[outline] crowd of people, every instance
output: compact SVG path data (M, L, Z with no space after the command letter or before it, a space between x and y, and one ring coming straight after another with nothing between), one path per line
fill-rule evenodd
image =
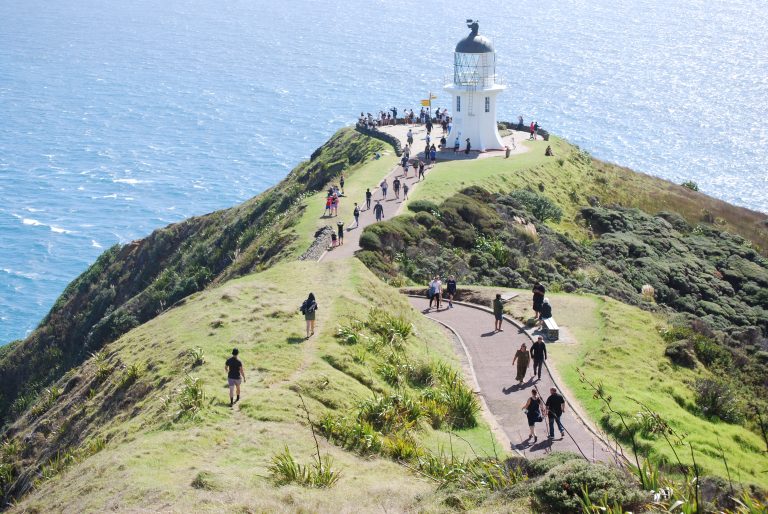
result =
M440 126L444 136L450 132L452 120L446 109L437 108L433 114L430 108L426 108L422 107L418 113L411 108L405 108L400 112L395 106L389 109L381 110L376 114L360 112L357 122L358 126L368 129L374 129L381 127L400 124L413 125L425 125L431 133L435 124Z

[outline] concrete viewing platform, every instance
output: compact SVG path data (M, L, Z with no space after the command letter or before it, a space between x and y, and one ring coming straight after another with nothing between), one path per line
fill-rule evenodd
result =
M378 127L379 131L392 135L400 140L402 147L406 147L408 129L412 131L414 141L412 147L411 156L424 159L424 148L426 144L426 127L422 124L400 124ZM438 150L437 161L460 160L471 160L505 156L505 149L497 149L482 151L473 148L468 155L464 153L465 141L461 141L459 152L454 152L453 147L456 138L446 135L446 149ZM525 153L531 151L529 147L521 143L528 140L531 133L512 129L507 135L501 137L504 145L510 147L510 156ZM442 134L442 129L439 124L435 124L431 132L431 143L437 147Z

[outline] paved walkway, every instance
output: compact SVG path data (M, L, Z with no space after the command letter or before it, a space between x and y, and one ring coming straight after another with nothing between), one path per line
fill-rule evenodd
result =
M570 450L579 453L579 447L587 459L601 461L613 461L612 453L581 421L567 405L562 421L566 429L566 437L561 437L556 425L556 439L546 438L548 428L542 422L536 425L537 442L527 439L529 432L526 417L522 410L534 386L546 400L554 383L548 370L544 369L540 380L532 380L532 363L527 374L527 380L520 388L514 379L515 369L512 364L515 351L525 342L530 350L531 339L510 321L504 321L504 332L497 333L493 331L493 315L480 309L456 304L453 309L447 309L447 302L440 311L431 310L427 313L428 302L427 298L409 298L412 305L430 318L446 324L460 335L468 354L469 363L474 373L482 396L500 428L511 442L512 447L530 458L540 458L552 451ZM551 357L546 364L552 365Z
M405 206L402 190L399 198L395 197L392 185L395 178L399 178L402 184L408 184L409 194L419 185L417 169L410 167L407 179L403 174L403 168L398 164L393 167L385 177L389 186L386 200L379 185L384 177L370 187L373 197L370 209L361 211L359 227L355 227L353 219L345 221L345 239L344 244L330 250L318 260L337 260L350 257L360 248L359 239L362 232L365 227L375 222L373 211L376 200L380 200L384 208L384 220L389 219L399 214ZM426 131L423 125L397 125L381 128L382 131L387 132L399 138L403 147L405 147L408 129L412 129L414 140L413 149L411 155L411 160L421 158L426 164L429 160L424 158L424 150ZM472 152L468 157L462 152L454 153L452 149L442 152L438 152L437 161L434 167L428 165L425 169L425 180L434 180L429 176L439 170L440 162L455 160L468 160L493 157L504 158L505 151ZM528 147L520 142L526 138L525 133L516 131L511 135L503 138L505 143L511 146L511 138L518 142L511 154L520 154L529 151ZM442 129L437 126L432 132L434 143L438 143ZM364 197L357 199L344 197L343 201L356 201L363 209L366 205Z

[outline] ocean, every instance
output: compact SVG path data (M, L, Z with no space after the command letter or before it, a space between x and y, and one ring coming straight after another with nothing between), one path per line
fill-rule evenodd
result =
M436 94L435 107L448 105L441 83L451 72L453 47L468 33L464 19L480 19L480 32L494 40L499 71L509 88L500 97L500 119L530 118L601 158L677 182L693 179L706 194L768 213L768 5L757 0L695 0L681 3L656 0L505 2L478 0L466 9L431 0L416 4L402 0L315 2L296 0L289 2L170 0L57 0L0 1L0 344L22 337L35 327L65 287L108 247L145 236L157 227L239 203L273 185L339 128L353 123L359 113L418 106L430 91Z

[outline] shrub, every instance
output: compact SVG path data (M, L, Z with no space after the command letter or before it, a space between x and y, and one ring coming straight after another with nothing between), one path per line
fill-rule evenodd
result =
M693 191L699 191L699 187L695 181L689 181L682 182L681 186L685 187Z
M198 378L187 375L184 380L184 385L177 391L178 395L177 402L178 406L178 410L175 415L175 420L186 419L197 419L204 406L205 395L202 380Z
M412 436L407 431L403 431L388 437L384 441L384 448L387 455L392 458L397 460L408 461L416 458L424 452L418 445Z
M718 379L699 378L694 382L694 390L696 394L696 403L702 414L706 417L716 417L724 421L732 423L738 423L743 418L738 400L731 388L725 381Z
M558 222L562 219L562 209L545 196L526 190L516 190L507 195L514 200L520 207L524 208L533 214L538 219L543 222L550 220Z
M197 367L205 363L205 358L203 349L201 347L197 347L190 350L190 355L192 359L192 368Z
M282 452L273 456L272 462L268 468L269 472L278 484L296 483L303 486L323 488L332 486L339 480L340 474L338 470L333 470L333 462L331 457L326 455L325 457L316 460L309 466L298 464L286 446Z
M439 207L434 203L430 201L426 200L415 200L408 203L408 209L414 213L421 212L435 213L439 212Z
M375 251L381 249L381 242L379 237L375 233L365 230L360 238L359 243L362 249Z
M532 489L533 504L540 512L568 514L581 511L581 495L583 490L588 490L590 500L594 503L598 503L605 499L612 504L617 502L626 510L638 507L646 500L644 493L619 470L602 464L592 464L582 460L572 460L551 469Z
M690 341L683 339L684 340L674 341L668 343L664 354L675 364L689 368L694 368L696 363L694 353L691 347Z
M583 460L583 457L573 452L565 451L560 451L558 452L553 452L543 458L527 461L526 467L529 475L534 476L542 476L554 468L567 462L578 460Z

